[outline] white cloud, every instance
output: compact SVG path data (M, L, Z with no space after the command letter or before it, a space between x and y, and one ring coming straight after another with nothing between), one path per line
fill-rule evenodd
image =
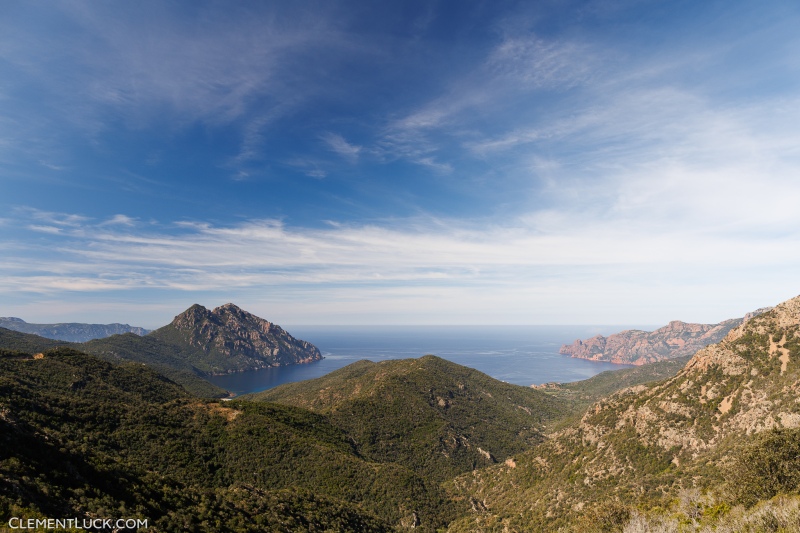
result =
M44 160L40 160L39 163L46 168L56 171L62 171L66 168L63 166L56 165Z
M441 163L437 161L431 157L422 157L414 160L414 162L418 164L432 169L437 172L444 173L451 173L453 169L452 165L448 163Z
M19 208L14 211L17 216L22 219L29 218L37 221L46 223L57 227L70 228L80 228L89 222L91 219L85 216L74 214L59 213L28 208Z
M31 225L27 227L33 231L44 233L54 234L58 234L62 232L62 229L57 227L51 226L35 225Z
M340 135L334 133L328 132L322 135L321 134L321 139L328 145L329 149L336 153L345 159L353 163L357 162L359 154L362 150L362 146L355 145L348 142Z
M317 168L305 172L310 177L318 179L322 179L326 177L327 176L327 172L321 169Z
M535 35L507 36L492 52L486 61L486 68L491 74L492 83L523 83L529 89L554 87L560 90L566 90L590 80L602 66L592 46L575 41L546 40Z
M275 220L252 221L234 226L217 226L203 222L178 224L179 234L152 229L131 233L129 227L102 224L65 227L46 247L46 261L36 260L39 245L10 246L0 270L0 292L9 296L25 292L52 298L62 293L113 294L151 290L161 293L216 294L221 299L250 298L259 293L284 304L295 323L308 322L300 317L301 309L312 310L318 321L326 308L332 321L373 315L367 322L409 321L413 307L423 310L417 315L450 323L474 320L484 312L493 313L491 322L565 322L656 323L673 318L719 321L729 316L709 315L708 309L732 305L731 289L747 295L747 302L770 304L769 294L795 290L790 284L800 263L800 215L788 213L786 232L780 235L748 234L737 228L727 232L727 224L737 220L738 214L709 213L709 225L665 227L660 221L630 223L625 214L603 220L572 212L541 211L503 227L478 221L418 219L383 227L334 224L324 229L290 228ZM681 298L701 306L696 317L664 314L678 309ZM649 298L660 298L663 305L657 310L646 311ZM51 218L74 219L83 217L47 214Z
M111 226L115 225L122 226L132 227L136 224L136 219L122 214L116 214L110 219L106 221L101 223L100 226Z

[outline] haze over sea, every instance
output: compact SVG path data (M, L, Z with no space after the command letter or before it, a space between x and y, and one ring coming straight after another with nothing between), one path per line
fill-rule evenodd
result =
M320 349L325 359L314 363L297 365L207 378L213 383L237 394L257 392L286 383L316 378L362 359L377 361L418 357L428 354L433 354L456 363L479 370L496 379L523 386L553 382L568 382L586 379L606 370L615 370L629 366L575 359L558 353L561 345L600 334L607 335L627 329L654 330L652 326L604 326L570 325L566 326L293 326L284 328L297 338L312 342Z

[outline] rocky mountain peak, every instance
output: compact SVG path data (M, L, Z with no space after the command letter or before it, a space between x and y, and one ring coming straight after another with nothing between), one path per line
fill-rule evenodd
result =
M746 322L755 317L772 310L775 307L764 307L748 313L744 315L744 322Z
M794 325L800 322L800 295L771 308L764 308L766 311L752 318L752 324L756 327L760 324L772 321L776 322L778 326L782 327Z
M215 314L223 310L235 313L239 313L250 314L234 304L229 302L218 307L214 309Z
M214 309L211 313L218 316L228 315L233 316L239 317L243 319L249 319L255 316L250 313L242 309L236 305L232 303L227 303Z
M211 312L206 308L199 304L194 304L173 319L172 324L184 330L188 326L194 325L203 320L207 320L210 316Z
M179 339L181 343L186 343L193 349L206 354L201 358L207 361L208 373L220 373L247 370L315 361L322 358L318 349L310 343L295 338L278 326L246 311L230 302L210 310L196 303L182 313L176 316L170 325L157 331L153 335L172 341Z
M213 315L223 322L229 327L236 328L244 327L257 329L266 333L274 329L281 329L270 322L254 315L244 310L232 303L228 303L214 309L211 313Z
M679 330L690 324L688 324L679 320L672 320L674 321L670 321L666 327L661 329Z

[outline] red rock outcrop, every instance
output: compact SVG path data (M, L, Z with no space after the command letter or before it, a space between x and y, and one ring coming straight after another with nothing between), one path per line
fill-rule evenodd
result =
M641 365L668 359L691 355L708 345L719 342L733 329L751 318L769 310L765 308L747 314L744 318L726 320L718 324L701 324L673 321L663 327L651 332L639 330L628 330L606 337L600 335L584 340L577 339L572 345L563 345L558 353L577 358L621 364Z

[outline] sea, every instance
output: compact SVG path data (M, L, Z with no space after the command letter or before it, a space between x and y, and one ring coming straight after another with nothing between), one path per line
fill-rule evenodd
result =
M510 383L525 386L550 382L570 382L586 379L607 370L615 370L629 366L609 363L588 361L559 354L561 345L601 334L606 336L628 329L654 330L654 326L540 326L288 326L284 328L294 337L311 342L319 348L324 358L316 362L210 377L209 381L237 395L262 391L282 384L317 378L364 358L376 362L392 359L418 358L429 353L459 364L476 369L496 379Z

